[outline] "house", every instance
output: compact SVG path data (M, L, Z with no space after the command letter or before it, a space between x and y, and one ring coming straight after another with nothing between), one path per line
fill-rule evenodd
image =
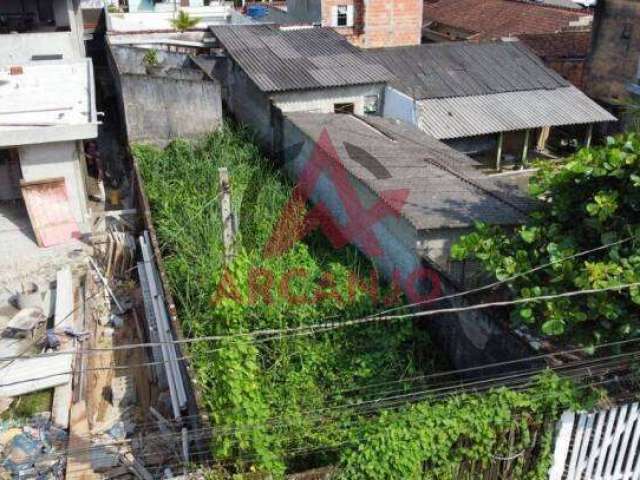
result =
M551 34L561 32L579 30L589 30L594 16L590 9L570 9L533 1L517 0L426 0L424 7L424 20L423 33L425 40L433 42L467 40L483 41L514 37L524 34Z
M582 89L587 56L590 48L591 26L593 15L592 10L585 8L571 0L548 0L543 2L523 0L438 0L425 2L423 37L423 43L454 41L493 41L507 39L519 39L541 57L547 66L553 69L577 87Z
M287 0L287 14L301 22L334 28L356 45L365 48L411 45L420 44L421 38L423 0Z
M640 2L629 0L599 0L595 13L593 46L591 54L589 59L585 91L591 96L611 110L624 116L624 104L633 98L640 99Z
M328 28L280 28L269 25L252 26L214 26L210 29L220 48L214 70L215 76L221 80L223 87L223 99L229 111L241 122L253 128L257 135L258 142L269 151L279 142L273 137L280 112L307 111L323 113L343 112L361 115L381 112L385 82L391 76L383 67L370 63L364 55L340 35Z
M34 2L27 0L11 0L0 5L0 15L9 31L14 33L0 34L0 201L0 223L25 225L21 230L29 229L29 219L39 245L44 246L60 243L87 230L90 221L86 187L87 171L83 141L97 137L98 124L92 63L84 54L81 19L78 2L70 0L58 0ZM1 241L15 241L17 237L5 238ZM14 230L3 230L7 235Z
M327 113L288 112L283 115L281 142L285 169L313 207L313 211L324 212L320 226L330 240L340 238L354 245L370 258L384 278L395 281L412 302L422 302L458 291L475 271L449 258L450 246L462 234L471 232L475 221L483 221L509 228L520 224L533 204L528 198L477 171L477 162L401 121L373 116ZM455 365L461 369L483 359L485 363L520 357L524 352L522 345L499 326L496 321L478 310L428 318L424 320L440 347L449 352ZM466 305L463 297L437 302L437 308Z
M192 18L196 18L200 21L189 31L205 31L207 27L211 25L248 24L253 23L250 19L240 13L224 2L217 2L204 6L202 1L198 2L191 0L190 4L184 6L180 3L164 2L153 2L149 0L129 1L128 12L107 10L105 19L107 32L114 33L142 34L147 33L175 33L175 29L171 23L174 18L176 11L183 11Z
M591 125L616 119L555 72L546 67L540 60L519 42L472 43L466 42L449 42L437 44L371 50L365 53L370 61L384 65L394 76L385 92L383 115L405 121L416 126L428 134L480 159L500 170L506 159L524 165L536 146L537 151L546 152L548 139L560 145L572 138L590 143Z

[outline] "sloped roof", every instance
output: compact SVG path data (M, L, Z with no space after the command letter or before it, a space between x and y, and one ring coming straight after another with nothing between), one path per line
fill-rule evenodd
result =
M254 26L212 26L210 30L233 59L263 92L274 92L369 84L385 82L391 76L384 67L370 63L366 57L343 37L332 29L319 27L284 30L268 25Z
M519 92L509 92L490 95L453 98L425 99L418 102L417 123L421 129L439 139L449 139L550 126L575 125L613 121L617 119L573 86L550 90L539 90Z
M525 33L552 33L561 31L570 27L572 22L577 22L582 17L591 16L591 12L585 9L581 10L566 9L532 2L513 0L439 0L434 3L428 2L424 4L423 16L425 23L432 21L477 34L483 38L498 39L503 37Z
M568 82L555 72L544 65L541 60L519 42L471 43L465 42L446 43L376 49L367 52L371 62L381 63L395 75L390 85L415 99L458 97L521 91L552 89L569 86Z
M522 222L526 211L534 205L533 201L526 195L512 188L505 187L474 169L476 162L415 128L396 120L377 117L358 117L350 115L295 112L284 114L286 119L309 138L316 141L316 148L331 150L325 152L333 155L350 174L365 185L419 230L471 227L475 221L483 221L503 225L515 225ZM399 203L388 198L384 193L406 188L410 191L406 201ZM325 131L329 137L331 147L321 146L318 141Z

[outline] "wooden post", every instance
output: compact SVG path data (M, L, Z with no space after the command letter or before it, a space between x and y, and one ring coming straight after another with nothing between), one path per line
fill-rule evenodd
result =
M546 150L546 146L550 133L550 127L542 127L538 138L537 146L537 150L540 152L545 152Z
M593 130L593 124L589 124L588 126L587 133L585 141L585 146L586 148L590 148L592 140Z
M225 262L228 263L232 261L235 255L235 248L236 226L231 204L231 189L227 167L220 167L219 172L220 204L223 229L223 241L225 252Z
M503 131L498 134L496 158L495 165L496 172L497 171L501 171L501 161L503 146Z
M523 168L527 166L528 161L527 157L528 157L529 142L530 136L530 130L528 129L526 130L525 131L525 135L522 153L521 164Z

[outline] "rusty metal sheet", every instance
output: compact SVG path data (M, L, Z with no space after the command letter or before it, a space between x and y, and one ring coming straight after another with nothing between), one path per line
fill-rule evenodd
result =
M80 231L71 211L64 178L52 178L29 182L21 181L22 194L39 247L48 247L64 243L74 238L79 238Z

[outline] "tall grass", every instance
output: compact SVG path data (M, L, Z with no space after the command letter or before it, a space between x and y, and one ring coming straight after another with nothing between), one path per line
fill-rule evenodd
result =
M334 280L333 289L346 299L353 283L353 273L366 280L373 267L351 246L335 252L317 232L275 258L265 258L262 252L292 191L292 185L262 156L245 131L227 127L198 143L175 142L163 151L142 145L133 148L142 172L169 279L185 334L191 336L207 335L311 323L325 317L347 318L370 313L381 306L361 291L344 303L329 295L319 301L293 305L275 292L273 302L246 303L246 293L253 267L268 268L278 278L294 268L304 268L309 277L293 282L294 294L311 295L329 272ZM265 343L223 342L213 345L194 344L193 351L198 377L214 426L234 432L214 439L214 455L232 471L263 470L279 476L285 470L298 470L336 461L338 453L330 448L356 437L369 420L346 409L330 410L320 417L315 413L332 405L358 402L381 392L369 389L361 390L357 387L431 371L435 355L427 337L410 324L364 326L305 337L284 338ZM239 214L241 252L230 271L244 299L212 305L211 300L223 275L224 266L217 170L223 165L229 169L234 210ZM295 456L285 454L292 451L303 451ZM394 386L395 390L405 388L403 383Z

